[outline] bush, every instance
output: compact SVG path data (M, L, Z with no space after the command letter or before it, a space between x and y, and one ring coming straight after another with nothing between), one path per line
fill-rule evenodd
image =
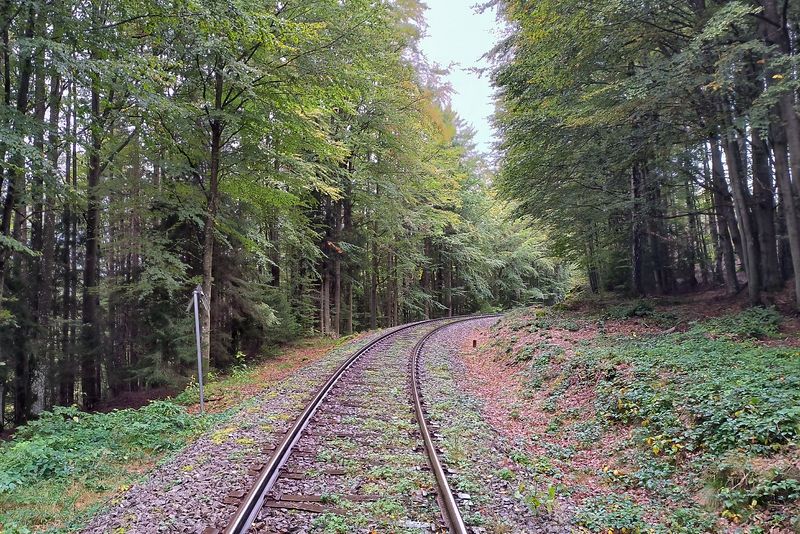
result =
M709 451L719 455L735 447L764 453L797 438L800 431L800 363L795 350L757 347L722 339L710 339L694 333L667 336L656 341L629 344L627 348L617 352L616 357L633 365L633 380L617 373L609 376L598 385L603 401L600 409L610 420L624 422L644 422L647 428L648 444L656 455L677 455L683 447L690 451Z
M646 525L642 517L643 513L642 508L627 497L616 495L610 495L586 499L576 512L576 519L578 524L594 532L640 532Z
M771 465L785 452L794 450L800 437L800 353L792 347L768 347L740 338L771 331L780 321L774 310L750 310L744 313L704 322L689 331L646 339L615 342L612 346L590 350L574 360L569 374L577 379L588 375L597 381L597 412L610 423L637 425L632 437L651 461L697 471L713 489L718 506L732 518L746 516L754 507L791 502L800 498L800 472L791 469L782 471L748 468L750 460L768 458ZM657 478L668 478L670 474L639 470L644 487L659 488ZM675 518L676 525L691 531L694 519L688 515ZM733 461L724 460L729 455L737 455ZM709 337L709 331L721 334Z
M75 478L79 477L100 478L112 471L115 465L134 459L174 450L184 445L189 435L202 429L204 419L187 414L184 408L170 402L156 401L139 410L124 410L107 413L86 414L75 407L57 407L17 430L14 440L0 446L0 495L11 492L17 487L64 477Z
M655 306L651 301L645 300L639 300L615 306L610 308L606 315L607 318L620 320L623 319L647 317L653 316L655 313Z

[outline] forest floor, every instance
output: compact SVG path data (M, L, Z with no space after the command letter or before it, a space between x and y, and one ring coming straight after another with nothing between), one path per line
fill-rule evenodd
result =
M569 508L574 527L594 532L800 532L800 342L798 318L781 315L775 308L745 310L739 300L714 291L676 298L632 301L605 298L576 300L549 309L537 307L511 312L483 336L476 350L466 341L462 349L465 367L462 386L483 402L482 416L504 438L516 444L520 452L513 471L536 472L534 495L557 495L545 510L539 497L529 503L543 514Z

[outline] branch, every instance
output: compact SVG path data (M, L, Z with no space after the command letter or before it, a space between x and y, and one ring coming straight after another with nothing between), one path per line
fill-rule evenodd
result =
M102 174L108 166L115 158L130 142L138 133L139 129L139 126L136 126L126 139L115 149L111 152L105 162L100 166L99 173Z

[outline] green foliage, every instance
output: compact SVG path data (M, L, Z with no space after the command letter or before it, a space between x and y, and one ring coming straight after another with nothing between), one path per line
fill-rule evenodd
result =
M107 413L87 414L74 407L57 407L18 429L14 440L0 445L0 499L4 495L13 495L14 489L38 484L57 479L103 479L121 466L137 459L146 459L183 447L189 437L207 428L208 420L187 414L184 408L170 402L156 401L139 410L124 410Z
M642 317L652 317L655 313L655 306L651 301L645 300L638 300L612 307L606 313L606 317L610 319L624 319Z
M524 495L524 500L533 513L537 515L543 513L552 514L555 508L557 501L557 490L555 486L548 486L546 489L542 490L527 491Z
M644 455L637 460L638 470L617 481L627 487L638 486L666 495L672 491L670 480L677 469L688 469L687 462L693 462L692 469L711 486L721 509L727 510L730 518L746 515L756 507L796 501L800 484L798 474L779 461L783 453L794 451L800 438L800 362L796 348L768 347L749 341L747 337L774 331L780 319L774 310L748 310L742 313L701 322L688 332L664 335L649 339L618 341L583 352L562 371L583 382L597 380L597 407L599 415L613 424L635 425L633 439ZM686 516L674 520L686 532L706 519ZM773 470L760 468L755 460L776 457Z
M492 77L500 98L496 119L501 141L501 157L497 183L503 197L514 201L519 217L531 217L549 229L551 250L580 266L591 290L624 290L634 294L671 292L678 284L696 288L700 269L706 283L715 259L702 243L712 242L710 224L731 224L747 240L748 231L732 212L720 214L720 202L730 202L734 176L718 162L714 166L722 185L710 186L712 166L709 144L750 143L751 132L791 132L775 109L781 96L797 92L796 60L789 31L766 31L769 6L791 19L800 13L792 2L622 2L618 0L593 0L588 10L584 2L572 0L500 0L494 3L509 27L506 37L493 51L495 66ZM774 279L761 284L777 286L782 280L774 274L778 261L774 255L760 268ZM759 172L757 161L743 161L742 174L749 177ZM758 280L750 281L751 303L757 304ZM752 201L737 199L737 210L750 210ZM729 276L729 291L739 288ZM780 214L773 209L770 220Z
M315 517L312 523L312 527L318 531L327 534L346 534L351 531L351 526L345 517L328 512Z
M692 534L702 532L714 532L716 525L716 518L711 514L696 508L679 508L673 512L669 518L669 524L668 522L669 531L678 534Z
M633 382L626 373L610 373L599 386L603 401L602 411L611 419L624 422L639 421L646 425L649 443L655 455L679 455L684 448L690 451L708 451L719 454L736 447L764 454L796 439L800 433L799 386L800 363L794 350L781 348L771 349L723 340L710 340L698 332L684 335L669 336L653 341L629 344L601 357L612 357L613 361L633 363Z
M726 335L744 339L750 338L759 339L774 337L778 334L778 330L783 318L779 312L773 307L767 308L756 308L748 309L739 313L726 315L705 321L698 327L703 330L716 335Z
M593 532L639 532L645 529L646 525L643 518L643 509L628 497L619 495L608 495L588 498L577 509L575 515L577 523Z
M768 468L760 467L751 457L735 452L724 456L710 465L710 484L716 491L716 500L722 509L735 513L746 513L759 506L767 506L771 504L796 502L800 497L800 474L790 463L776 461Z

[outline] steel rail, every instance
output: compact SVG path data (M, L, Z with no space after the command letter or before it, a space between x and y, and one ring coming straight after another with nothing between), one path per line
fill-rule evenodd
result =
M421 321L400 326L380 335L359 350L340 366L322 387L278 445L270 459L260 473L257 480L245 497L232 518L223 532L227 534L239 534L247 532L257 517L268 492L273 488L279 477L281 469L288 460L294 447L300 439L306 427L325 399L344 374L348 370L366 353L388 338L402 331L427 324L448 319L448 318Z
M451 534L467 534L467 530L441 462L429 428L426 421L419 377L420 367L420 361L425 344L435 335L445 329L456 324L468 321L486 318L494 316L483 316L463 318L450 322L435 329L424 336L412 350L411 370L412 378L411 388L416 416L430 465L436 479L439 490L439 496L441 500L443 517Z

